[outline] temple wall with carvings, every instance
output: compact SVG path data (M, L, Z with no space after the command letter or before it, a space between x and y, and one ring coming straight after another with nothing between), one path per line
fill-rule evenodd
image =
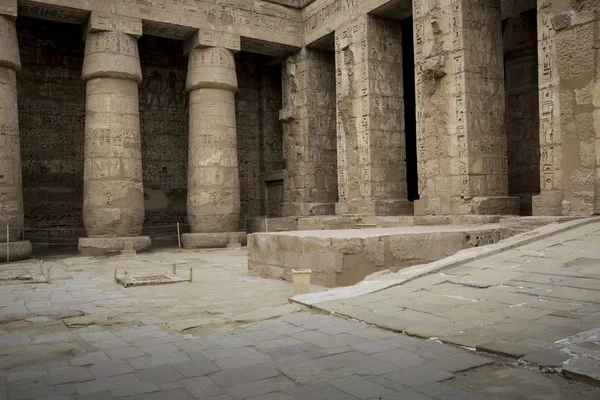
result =
M509 195L519 196L521 200L521 214L528 215L532 213L532 197L540 193L539 162L540 158L539 131L537 57L537 34L535 9L505 19L503 36L504 52L506 105L505 114L505 131L507 138Z
M35 243L50 243L54 245L61 243L76 244L76 238L83 235L82 206L83 192L85 101L85 83L81 78L84 49L79 27L70 25L20 17L17 27L22 66L17 78L21 145L25 223L25 237Z

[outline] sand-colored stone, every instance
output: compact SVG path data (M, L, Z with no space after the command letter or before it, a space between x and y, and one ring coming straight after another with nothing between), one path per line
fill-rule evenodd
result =
M235 108L234 97L238 87L233 53L226 48L211 47L192 50L190 54L186 89L190 94L188 185L188 219L192 233L236 232L240 224L240 197Z
M465 0L432 8L427 0L414 1L413 10L414 15L417 123L417 141L420 199L415 206L415 214L518 214L518 199L508 197L507 143L503 127L504 103L504 73L503 69L500 0L482 2ZM485 32L478 28L482 25L486 26Z
M85 156L83 217L88 236L92 238L121 238L139 236L143 227L144 211L138 93L138 84L142 79L136 38L124 33L112 31L88 32L86 39L86 50L83 69L83 77L87 82L86 103Z
M336 214L381 215L413 214L413 206L407 199L406 174L406 160L402 66L402 35L399 23L365 15L336 30L335 41L336 50L337 143L339 202L336 206Z
M9 225L9 240L14 241L20 239L23 226L23 203L19 127L16 72L20 69L21 65L16 32L15 22L6 16L0 14L0 242L5 244L7 235L6 226Z
M429 226L356 230L302 231L265 234L261 233L248 235L248 267L250 275L292 280L292 269L312 269L311 281L319 285L330 287L353 285L373 273L388 269L395 271L414 265L432 262L454 254L461 250L496 243L504 238L499 224L479 226Z

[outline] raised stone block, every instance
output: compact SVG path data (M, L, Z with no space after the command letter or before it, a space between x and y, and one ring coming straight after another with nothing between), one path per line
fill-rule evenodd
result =
M240 35L232 33L220 31L215 31L207 29L200 29L184 40L184 54L189 54L193 49L207 47L220 47L225 48L234 52L237 52L241 50L241 42Z
M240 244L245 245L246 243L246 232L217 232L213 233L198 233L182 234L182 244L185 249L215 248L226 248L232 236L236 236Z
M9 242L8 247L9 257L10 261L14 261L26 259L30 258L32 254L32 246L30 241L19 241L17 242ZM7 262L7 247L6 243L0 243L0 262Z
M13 19L16 19L17 15L17 0L0 0L0 15Z
M127 243L132 243L133 251L139 252L151 250L151 240L149 236L141 236L139 237L123 237L101 238L79 238L78 249L80 254L87 256L97 256L115 254L119 253L126 248Z
M87 23L84 27L83 36L86 37L88 33L94 32L109 31L124 33L139 39L143 35L142 20L138 18L134 18L101 12L93 11L90 15Z

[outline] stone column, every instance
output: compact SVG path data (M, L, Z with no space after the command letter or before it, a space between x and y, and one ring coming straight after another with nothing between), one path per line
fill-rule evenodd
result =
M241 226L240 215L240 196L235 97L238 87L234 55L231 47L205 47L200 33L198 43L189 49L189 62L186 89L190 94L189 123L188 194L187 204L188 210L188 220L192 233L183 235L183 244L187 248L225 247L232 236L245 241L245 232L239 232ZM234 43L233 49L239 49Z
M417 137L420 200L415 202L415 215L482 214L519 214L519 198L508 196L507 142L504 130L504 88L500 0L455 0L440 5L436 0L413 0L416 83Z
M136 251L147 250L151 244L149 236L141 236L144 220L144 207L139 112L138 87L142 80L137 41L141 34L141 20L122 18L120 24L106 24L127 28L123 30L106 30L108 26L98 23L106 21L93 12L86 30L86 44L82 78L87 82L86 95L85 149L83 219L88 237L79 239L79 251L84 254L102 254L125 248L126 243L131 242Z
M407 199L406 153L404 119L402 64L402 37L400 23L384 20L368 15L363 15L337 30L335 36L336 58L337 106L337 134L339 202L336 206L336 214L379 215L413 214L413 205Z
M541 194L533 199L533 215L587 216L600 213L600 6L591 1L569 7L565 4L538 0L538 35L540 126L540 168Z
M8 250L10 260L16 260L31 257L31 242L21 240L24 220L19 128L16 73L21 67L15 22L16 12L16 0L11 3L15 7L3 9L4 2L0 2L0 261L6 261ZM7 225L9 229L8 241L10 242L7 250Z
M283 108L280 113L280 119L283 124L283 149L286 168L284 172L284 193L283 216L331 215L335 213L335 204L338 198L337 191L337 173L335 115L335 62L333 53L307 48L287 57L283 71Z

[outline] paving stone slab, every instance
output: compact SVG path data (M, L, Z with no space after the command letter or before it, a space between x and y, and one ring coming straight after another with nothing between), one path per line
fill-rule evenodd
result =
M116 397L121 397L138 395L153 392L159 392L160 388L156 384L152 382L141 382L134 385L130 385L111 389L111 394Z
M454 375L446 371L424 365L406 369L400 369L383 376L386 378L397 382L407 386L418 386L423 384L444 381L453 378Z
M89 381L95 378L89 371L84 368L80 367L65 367L61 368L53 369L49 370L45 378L49 385L58 385L68 383L73 383Z
M196 377L198 378L193 378L182 380L181 383L190 393L199 398L204 398L224 394L224 391L216 385L214 381L213 381L207 377Z
M357 398L332 386L327 383L319 383L321 384L307 385L294 388L285 392L297 400L351 400Z
M441 358L427 363L427 365L452 373L463 372L486 365L492 364L493 360L488 359L474 354L465 353L451 357Z
M107 360L105 361L100 361L88 367L90 372L93 374L96 379L100 379L113 376L124 375L130 373L135 372L135 369L130 366L126 361L122 360Z
M489 353L496 354L503 356L515 358L519 358L531 351L531 348L512 342L505 340L500 339L496 339L476 346L476 350Z
M374 397L382 396L393 392L392 390L357 375L353 375L329 381L329 384L360 399L368 399Z
M238 384L230 387L226 389L228 395L229 395L236 400L242 400L263 395L274 392L283 392L295 386L294 382L283 376L264 380Z
M397 349L375 354L372 356L377 359L393 365L399 368L408 368L420 365L424 363L425 359L414 353L401 349Z
M273 367L265 364L263 365L256 365L217 372L211 375L212 380L222 387L230 387L239 384L262 380L275 377L281 374L281 372Z
M140 382L153 382L160 385L178 382L185 378L180 372L175 369L173 365L165 365L157 367L140 370L134 374Z
M315 362L313 361L304 361L300 362L295 362L290 364L279 362L275 362L271 364L293 381L302 384L307 384L324 382L335 379L335 375Z
M171 364L175 369L186 377L195 377L207 375L220 370L220 368L215 364L205 359L201 360L192 360L179 363Z
M464 391L450 386L442 383L431 383L416 387L415 390L433 398L437 399L450 400L486 400L486 397L470 393Z
M126 386L134 386L139 383L138 379L132 374L127 374L129 375L124 375L100 379L90 381L77 384L76 387L78 394L86 394L114 389Z

